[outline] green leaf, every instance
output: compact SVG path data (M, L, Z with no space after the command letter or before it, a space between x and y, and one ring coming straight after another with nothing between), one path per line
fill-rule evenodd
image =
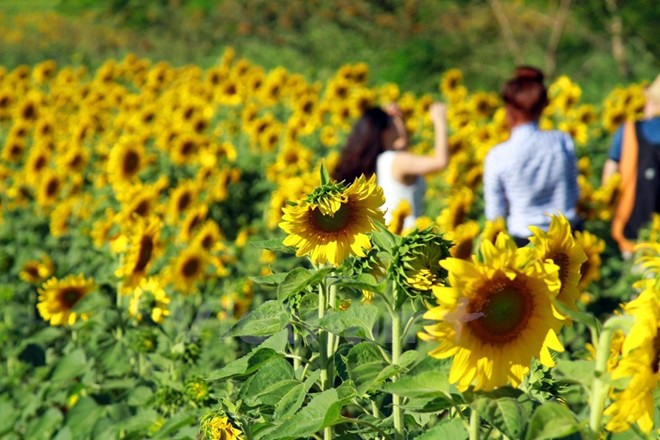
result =
M563 379L578 383L589 389L594 378L595 362L592 360L573 360L559 359L557 363L556 371L559 372Z
M473 409L477 411L481 418L486 421L502 433L510 438L520 438L524 429L525 421L523 414L524 412L522 407L515 399L509 398L494 399L486 398L481 398L473 403Z
M280 357L276 357L260 367L254 374L250 376L239 393L239 398L245 401L248 405L253 406L263 403L269 405L275 405L291 387L298 383L294 378L293 369L288 361Z
M180 429L188 425L192 425L196 423L196 417L192 414L184 411L171 416L166 422L156 434L156 435L150 438L157 439L170 439L174 438L173 434Z
M340 288L350 288L360 290L366 290L375 292L379 292L380 288L378 283L373 275L365 273L361 273L355 278L341 278L335 281L335 284Z
M373 305L356 304L344 311L331 310L320 322L320 326L324 329L336 335L342 335L347 329L356 327L360 330L359 335L364 338L374 339L372 331L379 314L378 308Z
M320 376L320 370L316 370L308 376L304 383L300 383L295 386L285 395L282 398L275 407L274 420L281 420L291 416L303 405L306 394L317 381Z
M279 356L279 353L283 352L287 344L288 330L285 329L280 332L272 336L246 355L230 363L215 373L210 375L206 380L213 381L239 375L249 374L259 368L259 366L266 362L271 358L275 356Z
M381 249L388 251L390 251L395 248L400 240L399 238L386 228L386 226L380 223L377 223L378 230L372 233L371 237L373 243Z
M51 382L60 382L69 380L83 374L89 367L83 350L78 349L73 351L59 361L51 378Z
M533 414L529 423L526 436L526 440L547 440L561 438L572 434L578 432L580 428L578 422L569 409L555 402L547 402L537 408Z
M256 309L244 317L233 327L223 336L269 336L279 331L287 325L290 321L290 315L279 302L272 300L262 304Z
M327 427L341 422L342 418L340 413L343 403L335 389L330 389L314 396L310 403L292 417L274 429L262 432L258 438L267 438L270 440L290 440L309 437Z
M446 397L450 397L450 389L447 374L442 371L424 371L413 376L404 376L395 382L386 384L382 388L384 392L400 395L404 397L415 398L423 397L427 398Z
M329 267L313 271L298 267L289 272L279 286L277 294L278 301L283 301L287 299L291 296L300 292L309 286L315 285L324 279L324 278L335 269Z
M355 384L358 394L363 397L366 394L376 385L376 381L380 373L387 365L381 353L375 344L366 342L355 345L349 352L346 358L346 363L350 378Z
M287 246L282 243L282 238L271 239L267 240L250 242L249 244L254 247L260 249L265 249L282 252L293 253L296 251L293 247Z
M556 300L552 302L558 309L561 313L567 316L572 320L584 324L596 334L597 334L601 331L602 327L601 321L593 315L589 313L583 312L578 310L574 310L568 307L561 301Z
M31 439L47 439L51 437L57 427L59 426L63 419L62 413L58 410L50 407L45 413L39 416L30 424L30 428L24 438Z
M445 419L443 420L420 436L416 437L416 440L436 440L440 439L463 440L468 438L468 433L461 419L456 417L456 418Z
M251 280L260 285L268 287L274 287L279 285L284 280L288 273L286 272L282 272L280 273L276 273L264 276L257 276L251 277Z
M20 415L20 411L13 406L11 401L7 400L3 400L0 404L0 414L2 414L2 417L0 417L0 435L6 433L14 428L14 424Z
M320 179L321 185L327 185L331 180L328 172L324 162L322 160L320 170Z
M75 438L89 438L95 424L104 415L104 409L98 405L96 403L91 397L81 397L78 401L67 414L67 421L66 425L70 428L72 433Z

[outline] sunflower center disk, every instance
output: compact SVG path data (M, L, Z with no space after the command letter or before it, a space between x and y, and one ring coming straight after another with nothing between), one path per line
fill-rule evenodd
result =
M332 215L323 215L319 209L315 209L310 212L310 222L317 231L328 233L336 233L344 231L350 223L351 215L350 207L346 204L341 204L340 208Z
M71 309L77 303L81 296L82 292L76 289L64 289L60 295L60 299L67 309Z
M474 301L469 314L479 317L468 324L476 336L484 343L499 344L510 342L520 336L521 331L525 329L531 315L533 307L533 300L529 292L522 286L498 285L481 297L484 299Z

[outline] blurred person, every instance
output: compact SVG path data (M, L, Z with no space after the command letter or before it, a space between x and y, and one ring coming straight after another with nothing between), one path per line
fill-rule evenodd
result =
M612 235L618 243L624 257L630 257L640 229L651 220L653 213L660 213L660 73L656 78L645 90L644 120L634 122L627 122L615 133L609 154L602 173L602 185L605 185L613 174L621 172L621 194L612 225Z
M429 112L435 131L434 155L417 155L408 151L408 136L400 108L395 104L390 104L384 109L377 107L366 109L353 127L333 174L335 180L349 183L362 174L369 176L376 173L377 182L383 189L386 201L383 207L386 211L385 219L388 224L391 220L393 211L404 201L410 205L410 214L404 218L403 229L413 227L417 217L421 216L425 184L423 176L440 171L446 167L448 162L448 150L446 112L446 105L436 102L431 105Z
M580 229L576 209L579 193L577 181L577 161L572 140L569 134L557 130L547 131L540 130L538 122L548 101L543 72L531 66L522 66L516 69L514 77L505 83L501 95L505 105L506 121L510 131L510 139L493 147L487 155L484 166L484 190L486 216L489 221L501 217L505 218L508 230L518 246L526 246L530 232L528 226L536 226L547 231L550 224L550 214L558 212L564 215L575 229Z

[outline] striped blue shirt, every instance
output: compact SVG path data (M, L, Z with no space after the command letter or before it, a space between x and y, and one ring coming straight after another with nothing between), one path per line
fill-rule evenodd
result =
M486 157L484 168L484 189L486 217L490 220L500 217L506 218L508 231L512 236L527 237L531 234L527 227L533 225L547 230L550 223L549 214L561 213L574 225L576 218L576 206L579 195L577 180L577 163L572 140L569 134L558 131L541 131L536 123L527 123L514 128L509 139L493 148Z

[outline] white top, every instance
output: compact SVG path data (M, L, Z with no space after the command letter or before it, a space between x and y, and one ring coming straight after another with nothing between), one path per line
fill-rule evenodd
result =
M402 200L407 200L411 208L411 215L407 216L404 221L403 228L407 228L414 227L415 219L422 215L422 210L423 198L425 190L425 182L422 176L417 176L413 184L408 185L398 181L394 178L393 171L393 164L398 152L390 150L382 153L377 157L376 171L377 181L378 185L382 187L384 193L385 199L384 209L386 209L385 218L386 224L391 221L393 211L398 207Z

